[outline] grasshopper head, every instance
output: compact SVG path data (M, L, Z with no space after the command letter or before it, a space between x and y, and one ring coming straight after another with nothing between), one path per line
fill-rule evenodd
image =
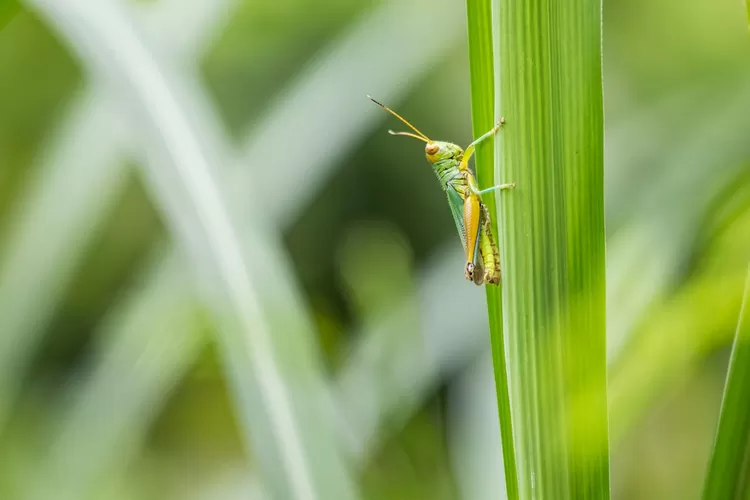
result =
M428 161L433 164L439 161L447 159L455 159L460 158L463 154L463 149L452 143L441 141L429 141L425 147L425 154Z

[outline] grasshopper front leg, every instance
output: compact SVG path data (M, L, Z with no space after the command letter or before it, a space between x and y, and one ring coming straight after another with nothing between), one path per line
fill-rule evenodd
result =
M511 189L515 188L515 183L508 183L502 184L497 185L481 190L480 190L474 185L470 185L470 188L473 194L480 196L489 192L497 190L504 190Z
M460 170L466 170L468 167L468 163L475 150L476 145L490 137L494 136L500 129L500 128L505 122L504 118L501 118L492 129L487 132L478 138L474 141L465 149L463 157L459 167Z
M489 131L481 136L469 145L466 149L463 157L459 166L459 170L464 171L468 170L468 162L475 150L475 146L486 139L496 134L505 122L504 118L501 118L495 126ZM474 180L470 178L469 187L472 193L478 196L481 196L492 191L511 189L515 187L515 183L508 183L496 185L485 189L479 190Z
M506 190L515 188L515 183L508 183L496 185L482 190L478 189L477 183L472 173L467 173L466 175L468 183L468 186L470 193L480 197L485 194L497 190Z

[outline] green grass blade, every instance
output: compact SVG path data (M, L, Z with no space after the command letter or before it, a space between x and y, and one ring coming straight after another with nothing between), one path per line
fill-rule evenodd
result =
M493 59L492 6L490 0L467 0L468 39L470 64L473 137L478 137L493 127L499 117L495 117ZM486 286L486 294L490 331L490 340L492 352L503 457L507 494L509 499L518 498L515 457L507 375L502 318L502 291L500 287ZM500 179L495 180L494 171L494 144L490 141L484 141L477 146L475 156L476 173L480 187L484 188L504 181ZM494 196L485 196L484 200L491 214L496 213L496 205ZM498 223L493 220L493 234L498 235Z
M279 144L273 161L289 181L283 184L272 182L262 201L272 222L283 226L292 222L338 161L377 120L378 116L359 109L337 108L333 105L342 98L340 91L320 99L319 89L343 86L344 76L356 68L357 80L371 84L378 95L396 96L409 89L397 87L402 78L416 79L435 64L461 32L452 21L452 10L429 11L429 26L441 25L443 37L393 55L388 50L388 41L406 47L414 31L406 29L426 15L418 2L398 3L391 2L372 12L338 40L326 56L302 72L284 93L284 98L247 136L236 161L240 166L231 180L236 186L249 186L257 172L244 166L272 145ZM66 409L71 416L62 425L55 442L72 442L87 424L88 407L109 408L108 398L113 397L132 414L138 411L138 422L127 422L120 418L104 419L98 428L99 438L89 446L79 449L79 459L72 463L60 453L51 452L44 465L47 485L63 498L82 498L81 492L91 490L91 484L101 480L103 467L123 463L124 446L109 446L113 439L127 439L132 443L140 443L148 429L147 414L140 410L147 406L153 414L159 411L159 404L153 403L153 393L167 393L165 377L140 381L139 385L122 385L114 392L100 389L106 382L98 379L106 375L107 380L129 380L134 363L120 362L113 366L97 365L79 387L71 387L69 397L87 404ZM158 274L147 278L150 287L136 291L126 304L119 304L116 318L108 318L96 336L127 338L135 334L132 340L115 341L113 350L127 345L134 360L149 361L154 350L145 342L151 337L134 332L153 332L157 324L164 337L157 342L180 342L185 333L179 316L169 313L174 307L155 308L168 297L174 304L181 296L186 314L191 306L190 282L186 287L183 255L174 247L159 262L149 266L149 271L160 270ZM97 165L106 163L115 177L122 177L121 165L106 159L115 158L118 150L133 150L137 148L133 137L122 138L115 148L112 120L93 120L89 115L117 118L117 113L107 112L109 104L99 88L96 93L92 89L76 106L76 111L65 126L61 143L44 172L43 192L68 186L54 179L68 179L74 186L79 178L80 189L90 187L95 192L99 182L84 182L81 178L90 180ZM445 359L456 362L477 351L478 326L462 324L469 335L459 346L450 345L436 354L438 361L408 366L414 369L399 387L390 386L382 392L389 397L381 413L364 415L363 421L372 424L356 436L354 462L363 462L384 416L398 412L396 419L405 420L414 410L414 405L397 404L410 397L419 403L452 366ZM17 317L41 324L39 298L48 280L46 267L36 264L19 266L17 274L0 273L1 278L18 275L11 286L0 278L0 298L5 289L14 300L0 301L0 311L7 309L8 315L0 314L0 326ZM210 36L220 12L200 13L204 23L196 27L193 13L186 13L181 3L138 5L146 10L159 9L158 18L191 25L190 37L170 39L171 31L162 34L164 43L184 55L191 47L200 52L201 41ZM72 211L73 203L51 205L45 204L38 217L18 217L28 222L22 228L32 234L42 232L49 236L51 219L68 221L62 227L75 223L81 215ZM67 259L39 258L39 252L58 252L82 238L83 231L61 231L67 237L56 244L36 246L36 253L15 242L14 254L36 257L39 261L64 265ZM432 341L443 346L459 326L451 325L452 315L424 314L431 319L425 333L439 337ZM441 297L442 292L459 293L459 303L467 303L467 288L437 284L432 280L423 287L431 296L432 311L445 312L441 305L450 300ZM177 379L183 374L172 373L171 365L188 370L191 360L176 356L195 356L199 348L170 352L170 362L161 367ZM305 126L327 109L332 120L346 122L349 126L328 130L305 130ZM0 345L30 343L33 330L18 328L4 330ZM358 370L357 381L377 376L379 380L393 380L367 371L368 366L358 357L349 371ZM296 149L282 148L290 133L299 135L306 144L300 148L308 153L299 159ZM409 336L398 336L398 345L389 346L389 353L402 359L413 361L403 342ZM367 397L372 387L359 387L342 403L345 408L358 408L354 398ZM452 254L440 262L441 277L452 269L457 255ZM0 362L1 367L16 375L5 378L17 380L25 362L6 367ZM87 147L86 162L63 152ZM343 144L335 153L311 145L329 143ZM233 0L211 3L213 9L223 11ZM143 21L154 30L158 22L144 13ZM305 192L292 200L284 198L286 191ZM17 349L1 353L11 359L21 357ZM46 289L46 295L64 288L67 282ZM18 308L19 289L29 304ZM362 97L356 89L349 89L354 95L343 100L357 100ZM36 207L45 196L35 196L28 205ZM103 217L105 210L89 210L91 216ZM39 279L23 280L31 271L38 273ZM74 200L80 204L92 198L87 194ZM143 319L138 311L149 311L148 323ZM379 338L369 328L362 336ZM53 306L58 300L56 295L48 300ZM0 262L0 269L13 267ZM132 345L138 340L144 340L141 346ZM159 291L157 295L148 292L152 288ZM472 311L472 321L480 316ZM134 313L119 313L124 308ZM6 407L0 398L0 410ZM100 167L100 174L110 172ZM57 172L52 178L47 170ZM430 33L425 26L423 36ZM414 385L423 389L414 392ZM385 66L393 71L384 73ZM64 450L65 443L56 447ZM15 238L21 242L29 238Z
M513 426L520 498L609 498L608 433L606 395L604 225L603 209L603 126L601 56L601 3L597 0L573 0L562 4L544 0L527 1L495 0L496 94L497 113L506 117L506 125L496 141L496 175L504 182L516 182L517 188L499 197L500 255L504 270L503 305Z
M750 265L748 267L744 293L727 375L717 433L704 487L703 498L708 500L715 499L746 499L750 490L750 409L747 402L750 389Z
M357 498L357 488L337 448L325 402L324 389L310 342L310 324L291 284L281 248L275 238L256 224L241 231L236 205L227 200L226 189L214 166L228 160L229 154L206 101L165 60L157 61L141 40L118 6L70 0L65 2L29 1L47 17L91 66L119 84L124 97L132 104L129 115L140 130L152 168L145 169L146 179L175 234L191 256L202 279L203 290L219 327L218 338L243 432L264 473L265 484L278 498ZM259 289L257 284L273 276L278 284ZM199 120L190 120L187 109L201 112ZM194 108L187 104L191 100L200 101Z
M95 349L92 362L79 383L74 382L67 392L64 404L51 412L56 425L53 439L36 471L45 481L29 478L29 492L21 498L32 500L51 498L70 500L90 498L96 486L107 473L125 468L144 440L156 415L160 412L169 393L193 363L204 344L197 298L191 278L182 271L187 267L183 259L158 259L148 271L146 281L121 302L105 322ZM164 276L177 276L177 283ZM75 450L75 459L71 459L71 450Z
M87 243L93 238L124 188L126 178L121 171L123 163L118 156L126 140L118 127L109 126L113 115L101 92L90 92L75 101L74 110L47 147L52 152L43 156L32 180L19 205L13 209L14 223L7 235L7 245L0 261L0 338L0 429L5 424L18 395L23 377L64 290L84 257ZM70 197L71 189L76 189L77 196Z
M353 430L347 446L352 457L361 463L369 457L366 453L383 433L384 423L391 432L406 421L434 394L434 390L478 356L480 352L486 352L486 320L477 287L467 287L463 274L455 272L455 262L462 260L464 253L459 245L451 245L432 260L418 279L418 313L420 328L409 327L413 319L415 304L409 300L402 300L386 314L379 315L350 337L358 339L351 349L351 354L339 372L335 388L342 410ZM456 315L454 309L444 308L445 304L455 304L465 315Z
M19 385L49 321L96 231L100 227L124 188L126 157L133 149L132 138L113 108L111 91L94 81L70 106L71 110L41 151L37 172L14 212L13 219L18 221L6 237L7 244L0 258L0 343L0 429L8 416L19 390ZM195 20L193 9L185 9L183 4L159 2L160 20L169 18L173 24L159 23L159 35L177 57L185 57L194 52L220 25L220 14L231 10L235 0L216 0L202 9L200 21ZM69 193L74 189L77 195L71 198ZM186 24L190 25L190 31L183 29Z
M0 29L3 29L18 13L20 9L20 4L15 0L9 0L4 2L0 2Z

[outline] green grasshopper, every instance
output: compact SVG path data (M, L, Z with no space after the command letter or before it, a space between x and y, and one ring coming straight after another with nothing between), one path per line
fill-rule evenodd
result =
M481 200L481 195L497 190L503 190L515 187L514 183L497 185L483 190L479 190L474 174L469 170L468 163L477 144L497 133L504 121L502 118L492 129L475 140L464 150L456 144L442 141L433 141L397 113L371 97L366 97L396 117L416 133L387 131L392 135L408 136L426 142L425 154L447 195L449 205L466 255L465 278L479 285L486 283L497 285L500 281L500 269L498 249L492 233L489 210Z

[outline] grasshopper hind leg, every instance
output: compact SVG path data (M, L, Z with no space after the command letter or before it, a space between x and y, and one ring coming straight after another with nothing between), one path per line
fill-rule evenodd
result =
M483 203L481 209L482 217L478 241L479 249L483 263L483 270L482 281L486 283L497 285L500 283L500 268L498 247L497 246L492 233L491 221L488 209ZM475 277L475 283L477 282Z
M479 196L473 195L468 195L463 201L463 224L465 235L465 246L466 254L465 277L466 279L480 285L484 283L484 277L486 273L484 270L484 263L481 257L481 246L480 242L482 230L482 205Z

